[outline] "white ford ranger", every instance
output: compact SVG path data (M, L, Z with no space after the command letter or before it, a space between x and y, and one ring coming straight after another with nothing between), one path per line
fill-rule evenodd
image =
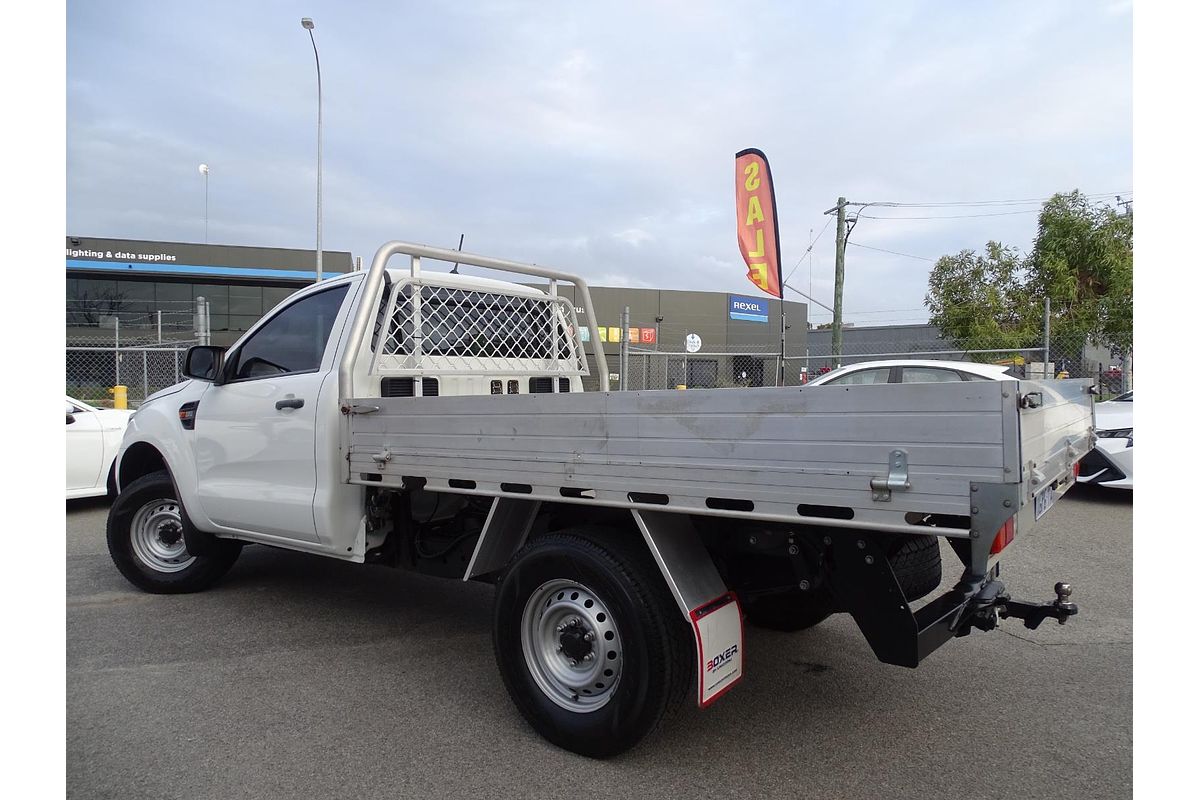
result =
M688 693L704 707L739 682L744 666L743 621L790 630L816 625L832 613L850 612L878 659L911 668L952 638L1017 616L1031 629L1050 616L1061 623L1077 611L1063 583L1049 603L1014 601L998 579L999 560L1013 539L1050 531L1035 523L1074 481L1080 459L1095 443L1089 381L1005 381L631 392L583 391L584 375L609 375L586 282L576 276L530 265L393 241L379 250L370 269L308 287L282 302L230 348L196 347L187 354L186 381L149 397L129 422L115 474L120 491L108 518L107 543L118 570L135 585L150 592L191 592L209 587L230 569L247 542L495 584L493 643L501 675L515 704L537 732L564 748L600 758L633 747ZM422 259L466 264L544 281L547 289L421 269ZM941 579L940 536L965 568L953 589L929 600ZM574 305L558 295L559 282L571 282L592 331L593 364L586 356ZM398 270L387 267L394 255L408 257Z

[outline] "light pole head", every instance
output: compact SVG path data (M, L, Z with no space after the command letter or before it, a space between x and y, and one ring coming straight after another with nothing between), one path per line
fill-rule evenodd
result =
M199 173L206 176L209 174L209 165L201 163L198 168Z
M313 30L315 26L313 20L307 17L301 18L301 23L302 27L309 30Z

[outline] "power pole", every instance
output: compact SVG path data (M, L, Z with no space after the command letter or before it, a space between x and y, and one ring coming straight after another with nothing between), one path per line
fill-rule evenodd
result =
M1121 195L1116 195L1116 203L1119 207L1123 207L1126 216L1132 216L1132 200L1122 200Z
M842 353L842 330L843 296L846 238L846 211L847 201L845 197L839 197L835 209L830 209L829 213L836 210L837 218L835 262L835 279L833 317L831 337L832 350L831 355L836 369L841 366L840 361Z

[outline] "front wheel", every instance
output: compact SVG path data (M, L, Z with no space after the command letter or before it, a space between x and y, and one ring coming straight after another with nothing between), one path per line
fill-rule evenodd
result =
M537 732L560 747L591 757L610 757L629 749L653 730L668 711L680 705L692 681L693 638L658 570L635 531L586 529L552 534L534 540L515 556L497 586L493 639L499 669L514 703Z
M241 543L224 540L214 555L190 555L183 538L184 522L183 510L168 472L160 471L138 478L122 490L110 510L107 526L107 540L110 556L121 574L137 587L152 593L183 593L199 591L209 587L230 569L240 553Z

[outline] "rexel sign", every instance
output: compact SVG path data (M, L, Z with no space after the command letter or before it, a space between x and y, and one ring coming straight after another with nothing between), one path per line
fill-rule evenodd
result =
M766 300L733 295L729 297L729 319L763 323L768 323L768 305Z

